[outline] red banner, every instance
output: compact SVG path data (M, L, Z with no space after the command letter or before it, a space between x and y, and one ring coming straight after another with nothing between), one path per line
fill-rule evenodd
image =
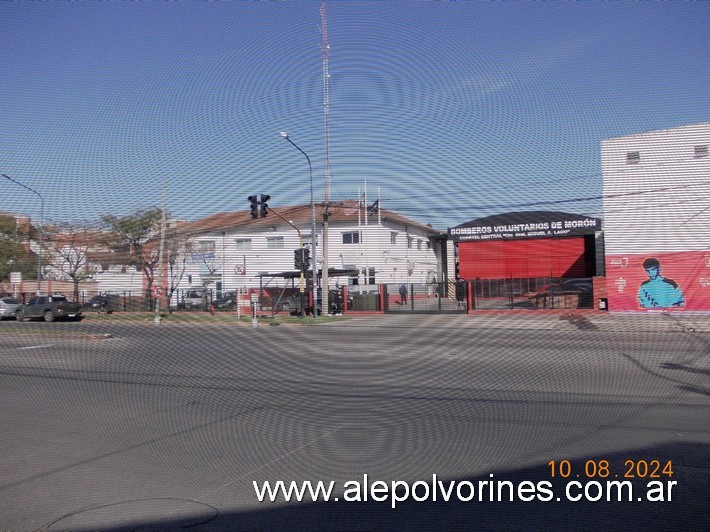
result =
M710 250L650 254L606 255L606 271L609 307L610 311L687 310L699 310L710 311Z

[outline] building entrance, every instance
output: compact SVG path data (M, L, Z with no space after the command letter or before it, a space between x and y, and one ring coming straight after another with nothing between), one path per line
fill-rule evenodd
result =
M399 284L387 284L384 288L385 313L449 313L456 314L461 313L465 314L469 308L465 290L457 290L453 283L448 286L426 283L403 283Z

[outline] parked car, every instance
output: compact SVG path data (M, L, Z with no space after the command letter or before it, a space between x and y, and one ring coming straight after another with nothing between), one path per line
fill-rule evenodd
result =
M213 307L217 310L230 310L235 308L236 304L236 294L233 290L232 292L224 292L220 298L216 299L212 302Z
M578 293L592 293L593 287L591 278L574 278L572 279L565 279L547 284L542 287L539 292L542 293L563 294Z
M564 280L558 285L553 286L553 291L556 293L591 293L593 288L592 280L588 278L580 278L578 279L568 279Z
M543 286L539 293L541 295L557 297L558 296L572 296L576 295L576 308L593 308L593 284L591 278L572 278L555 281L547 285Z
M57 319L69 319L78 321L81 317L82 312L82 308L79 303L70 301L64 295L54 295L50 296L39 296L32 299L27 303L20 306L16 313L17 322L25 319L40 318L47 322L51 322Z
M0 298L0 320L7 318L15 319L17 310L21 305L19 301L13 297L8 296Z
M210 303L209 299L210 295L208 291L204 289L187 289L177 303L178 309L193 310L207 310Z
M120 296L116 294L101 294L93 296L89 301L87 301L83 306L85 310L110 313L120 308Z
M296 293L279 301L277 305L277 311L289 312L294 315L300 314L302 306L300 293ZM329 292L329 305L331 314L339 314L343 312L343 298L340 290L331 289ZM304 295L306 305L305 310L306 315L312 315L313 311L312 305L308 305L309 292ZM322 298L321 291L319 288L318 307L318 315L322 314ZM348 297L349 303L348 307L351 308L352 298Z

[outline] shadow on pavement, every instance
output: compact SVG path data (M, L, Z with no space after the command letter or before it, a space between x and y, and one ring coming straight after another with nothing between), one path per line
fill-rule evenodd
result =
M441 479L447 490L450 482L471 482L474 487L474 499L468 502L456 500L456 487L452 490L451 502L444 502L439 490L437 502L417 502L410 499L391 509L391 498L384 502L348 502L282 503L263 503L263 510L221 512L211 505L194 501L177 501L194 505L189 515L171 520L142 521L134 514L120 515L120 502L112 506L112 524L93 521L89 515L98 509L86 509L56 520L41 530L77 530L98 529L116 532L134 530L386 530L395 529L418 530L453 530L472 529L495 530L567 530L571 529L630 530L710 530L710 515L707 511L707 498L710 491L710 482L707 474L710 461L710 445L679 442L671 445L577 458L558 456L551 450L549 459L557 461L558 475L550 478L550 465L541 463L533 467L507 471L495 471L493 480L512 482L514 500L509 502L509 487L504 483L502 490L505 502L490 502L488 487L482 489L483 501L478 502L479 482L491 481L489 474L463 479ZM584 483L594 481L588 488L592 497L602 496L598 502L566 500L565 485L572 481L581 482L572 486L570 493L574 498L584 493ZM660 482L655 494L664 498L663 502L646 501L648 482ZM572 469L569 478L560 478L560 461L570 459ZM607 482L629 481L621 487L622 501L618 503L619 486L612 483L609 492L613 503L606 500ZM522 501L516 488L526 480L530 484L522 496L535 499L529 502ZM554 497L537 488L544 481L550 482ZM603 479L601 460L609 461L609 476ZM168 499L150 499L141 501L149 506ZM464 484L461 494L469 497L470 489ZM585 465L589 474L597 470L597 476L585 477ZM670 469L663 471L668 461L672 462L672 477ZM536 499L537 495L551 499L547 503ZM637 478L623 478L632 471ZM116 520L126 525L115 526ZM426 489L420 485L419 495ZM658 468L652 460L659 460ZM381 479L388 483L395 479ZM423 480L431 484L431 478Z

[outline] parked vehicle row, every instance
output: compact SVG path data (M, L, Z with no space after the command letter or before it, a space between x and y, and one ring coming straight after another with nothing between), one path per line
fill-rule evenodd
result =
M300 314L302 306L301 293L296 289L287 289L286 293L274 290L264 292L260 299L260 304L273 308L278 312L283 312L293 314ZM221 297L213 300L210 305L217 311L235 310L237 298L235 291L229 291L223 293ZM338 290L331 289L329 292L329 305L332 313L342 313L343 309L342 293ZM202 305L198 305L196 301L203 302L203 298L196 298L194 307L188 303L189 299L186 297L183 302L180 308L202 308ZM308 302L311 294L307 291L304 295L305 307L305 314L312 314L312 306ZM322 314L322 290L319 288L318 305L318 313ZM348 297L348 308L351 308L352 297ZM187 291L186 296L191 294Z
M286 298L279 300L275 307L279 311L288 312L291 314L300 314L303 305L300 292ZM342 293L338 290L332 289L328 291L329 305L331 314L340 314L344 311ZM305 314L312 315L313 311L313 306L308 304L310 293L305 293L303 300L305 303ZM317 307L318 315L322 315L322 289L318 289ZM352 296L348 296L348 308L352 308Z

